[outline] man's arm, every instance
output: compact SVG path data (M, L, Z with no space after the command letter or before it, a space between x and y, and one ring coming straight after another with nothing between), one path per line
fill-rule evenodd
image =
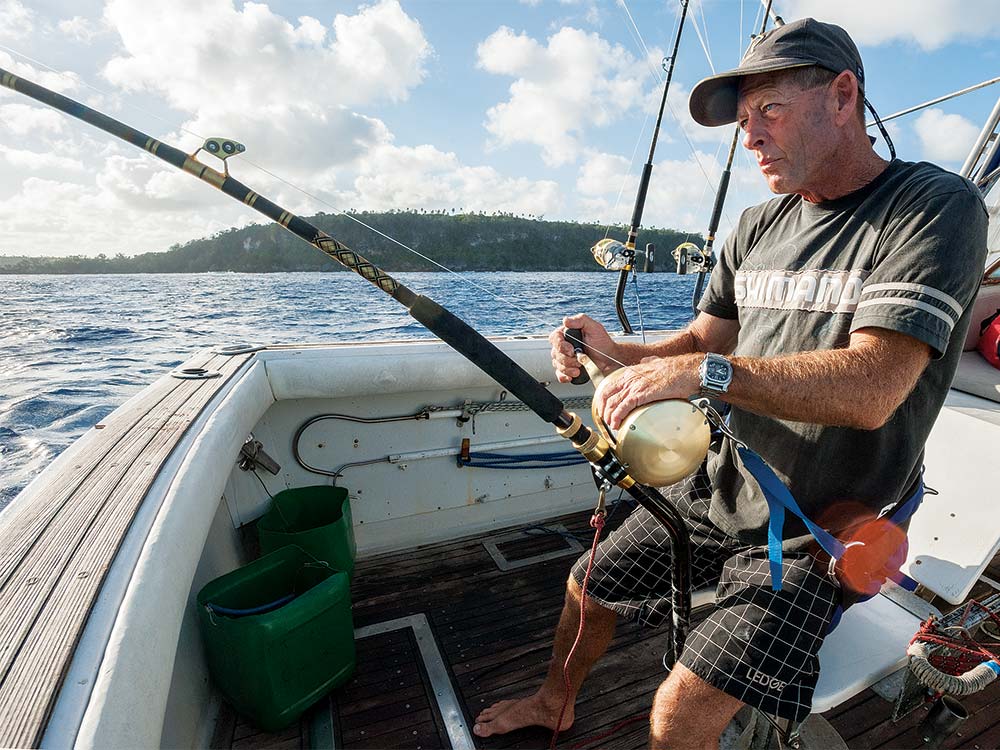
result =
M771 358L732 357L733 379L726 396L727 401L746 410L786 420L875 430L885 423L910 393L931 357L928 345L908 335L881 328L865 328L852 333L848 348L800 353ZM694 353L669 358L646 361L615 373L598 395L598 410L612 428L616 428L632 410L645 403L670 398L685 398L698 391L700 386L698 370L703 355Z
M752 412L787 420L871 430L883 426L912 391L930 359L930 346L908 335L882 328L864 328L851 334L850 345L844 349L808 352L772 358L733 358L734 377L726 401Z
M735 347L739 330L739 321L717 317L701 312L693 322L682 331L666 339L648 344L619 343L622 354L621 362L628 365L637 364L647 357L665 358L686 354L713 352L723 354L729 354Z
M551 351L553 367L560 382L568 382L581 371L571 345L565 338L566 328L582 329L587 354L606 375L623 366L634 365L649 357L663 358L698 352L728 353L734 349L739 328L737 321L701 313L686 329L663 340L647 344L616 342L601 325L586 315L578 315L565 318L564 325L553 331L549 338L552 347Z

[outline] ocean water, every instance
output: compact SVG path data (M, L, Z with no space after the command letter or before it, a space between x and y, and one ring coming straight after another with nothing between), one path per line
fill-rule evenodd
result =
M312 343L431 337L393 300L352 273L300 273L254 274L216 273L212 274L0 276L0 509L4 506L63 449L137 391L202 348L239 343ZM613 330L620 330L614 310L613 297L617 273L485 273L400 273L397 278L415 291L435 299L487 335L546 334L569 312L586 312ZM668 274L638 276L639 308L630 283L625 305L634 328L639 329L639 309L647 329L677 328L689 320L694 277Z

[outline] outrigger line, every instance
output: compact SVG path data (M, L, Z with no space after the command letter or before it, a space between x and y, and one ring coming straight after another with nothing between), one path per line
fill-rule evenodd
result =
M690 614L690 542L683 520L676 508L654 488L637 483L603 437L583 424L579 416L567 410L559 399L491 342L464 321L428 297L417 294L360 255L308 222L260 195L228 174L220 172L178 149L76 101L0 68L0 84L87 123L135 146L207 183L271 219L377 287L404 306L412 317L505 388L545 421L554 425L559 435L567 439L591 464L600 477L626 491L664 526L670 540L673 559L671 570L673 623L669 663L673 664L681 652L689 626Z

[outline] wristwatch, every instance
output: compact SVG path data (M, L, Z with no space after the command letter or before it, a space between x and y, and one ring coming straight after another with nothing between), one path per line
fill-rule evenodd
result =
M699 367L700 385L699 395L709 397L718 398L726 393L731 383L733 375L732 365L726 357L715 353L707 353Z

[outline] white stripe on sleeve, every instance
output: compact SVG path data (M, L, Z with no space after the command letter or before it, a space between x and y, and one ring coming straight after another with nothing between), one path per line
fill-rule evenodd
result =
M856 310L877 305L894 305L911 307L934 315L945 321L948 327L949 335L954 326L955 322L948 313L938 308L923 302L909 298L899 297L882 297L874 299L860 302Z
M963 308L953 297L937 289L926 285L913 283L896 282L865 285L862 290L862 296L870 293L882 291L910 291L925 295L946 303L960 318L963 313Z

